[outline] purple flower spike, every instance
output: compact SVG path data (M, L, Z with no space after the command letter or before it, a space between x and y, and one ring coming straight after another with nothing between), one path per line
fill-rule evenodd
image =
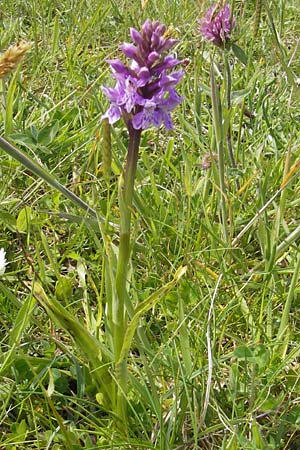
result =
M177 40L164 37L166 26L156 21L152 22L147 18L140 32L131 27L130 34L133 43L125 43L118 47L131 62L128 66L118 59L107 61L111 67L116 84L114 88L102 87L103 92L108 98L111 104L109 108L102 118L108 118L111 125L123 116L127 125L131 121L133 128L137 130L146 129L152 126L159 127L163 124L168 129L173 129L170 112L183 100L175 91L175 87L183 76L183 71L169 72L176 66L183 63L172 55L166 55L170 48L174 46Z
M219 10L217 4L213 4L208 10L205 18L200 20L199 23L200 31L204 38L219 47L224 47L228 41L235 24L234 18L231 18L231 14L230 5L226 4L223 9Z

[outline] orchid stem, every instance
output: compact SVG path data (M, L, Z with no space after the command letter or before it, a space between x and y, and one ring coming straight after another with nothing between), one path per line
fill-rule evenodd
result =
M222 109L220 98L219 88L216 83L214 72L213 64L212 62L211 69L211 78L212 100L213 121L218 157L219 180L221 211L221 219L223 231L223 239L227 244L229 240L228 227L227 221L228 219L227 208L227 200L225 178L224 144L223 132Z
M228 56L226 51L224 51L225 76L226 82L226 87L225 85L226 93L226 106L228 114L231 116L231 90L232 86L231 75L230 64L229 66ZM236 164L234 156L232 147L231 132L231 119L228 126L227 134L226 138L227 138L228 153L231 166L236 169Z
M131 217L132 205L136 172L141 130L135 130L130 122L128 123L129 137L129 143L125 167L119 181L119 200L120 222L120 238L116 277L116 294L113 309L113 331L115 363L118 362L125 335L127 316L125 308L127 289L128 272L130 255L130 239ZM117 395L117 412L120 419L126 423L125 398L127 387L127 365L125 360L120 366L116 367Z

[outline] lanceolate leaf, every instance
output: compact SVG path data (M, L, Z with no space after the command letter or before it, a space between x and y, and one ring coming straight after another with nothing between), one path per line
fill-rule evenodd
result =
M182 267L182 265L176 272L174 277L171 281L160 288L137 306L134 314L127 328L124 339L123 345L121 350L119 359L118 364L121 364L124 359L126 359L131 346L131 343L138 325L140 318L150 309L164 296L176 285L182 276L186 273L187 268L186 266Z
M248 58L246 54L245 53L242 48L237 45L233 43L232 42L231 47L233 52L236 57L245 65L247 65L247 62Z
M111 379L108 370L112 357L110 351L85 328L71 313L54 298L48 297L41 285L37 281L32 284L33 294L38 303L43 307L51 319L68 333L71 335L77 348L86 358L91 370L91 375L101 393L104 394L106 402L111 402Z

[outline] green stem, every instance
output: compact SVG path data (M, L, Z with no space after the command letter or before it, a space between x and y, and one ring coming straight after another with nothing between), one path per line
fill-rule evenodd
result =
M120 222L120 238L116 277L116 294L113 307L113 326L114 352L115 362L118 361L123 343L126 327L126 312L125 307L127 292L127 283L130 252L130 230L132 205L134 190L134 183L136 174L138 154L141 132L142 131L133 129L132 125L129 121L128 125L129 135L129 143L125 167L119 181L119 200ZM120 366L116 367L116 379L118 387L117 402L117 413L124 423L126 418L124 396L127 389L127 366L126 361Z
M280 341L284 339L284 334L287 333L289 318L292 302L292 301L295 297L295 291L299 276L300 268L300 253L298 253L293 275L292 278L287 297L284 307L281 319L278 333L277 337L278 341L279 344L281 342Z
M230 163L233 168L236 168L236 164L232 148L231 129L231 122L230 118L231 114L231 91L232 87L231 74L230 67L228 59L227 51L225 49L224 54L225 74L226 86L225 84L226 94L226 103L227 111L229 115L229 119L230 121L228 126L227 135L227 142L228 152Z
M242 164L242 167L245 167L245 155L244 150L245 146L242 147L241 143L242 141L242 134L244 121L244 117L246 109L246 100L244 97L241 104L240 111L238 129L237 139L236 146L236 158L239 163ZM253 67L251 63L254 49L254 44L255 40L254 36L250 43L250 48L248 53L246 70L245 71L245 77L244 86L248 86L250 78L251 72L252 67Z
M218 156L219 182L220 191L221 197L221 218L223 230L223 238L227 244L229 240L227 219L228 217L227 212L226 195L225 172L224 149L223 129L222 116L222 108L220 98L219 88L216 84L214 72L213 64L212 62L211 69L211 78L212 100L213 119L216 141Z

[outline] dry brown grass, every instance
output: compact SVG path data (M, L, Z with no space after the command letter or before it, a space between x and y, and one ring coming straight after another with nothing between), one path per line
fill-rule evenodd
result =
M0 55L0 79L10 74L14 70L15 70L18 65L23 59L25 54L31 47L31 43L25 41L21 41L21 42L8 48L5 52Z

